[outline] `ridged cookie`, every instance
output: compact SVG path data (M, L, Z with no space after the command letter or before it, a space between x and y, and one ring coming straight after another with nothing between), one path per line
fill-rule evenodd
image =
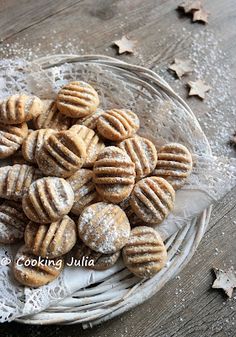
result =
M158 272L165 266L167 259L167 252L164 244L159 234L153 229L149 227L143 226L139 226L132 229L130 237L127 243L123 249L122 253L125 266L134 274L139 277L144 278L149 278L153 276Z
M135 180L135 167L128 155L122 150L117 147L111 146L112 147L107 147L102 151L100 152L94 165L94 182L98 193L105 199L109 201L114 203L118 203L127 198L130 194L133 188Z
M10 156L16 152L20 147L26 137L27 137L28 133L28 128L26 123L21 123L23 124L15 125L8 125L0 124L0 158L6 158Z
M97 252L104 254L111 254L116 252L122 248L126 243L129 237L130 233L130 226L129 221L125 213L119 206L103 202L99 202L85 208L80 217L78 221L78 230L79 236L86 246Z
M57 106L61 113L70 117L75 118L80 118L89 115L94 112L97 108L99 104L99 98L97 93L93 87L87 83L80 81L75 81L69 83L62 87L58 93L56 101L57 102Z
M82 118L77 119L75 125L83 125L89 128L90 129L96 129L97 125L98 118L105 112L101 109L99 108L91 114Z
M62 178L52 177L46 177L37 180L30 185L28 192L24 195L22 203L23 209L28 218L34 222L41 223L49 223L54 222L58 220L65 215L68 214L72 207L74 200L74 193L70 185L67 181Z
M133 112L129 110L125 109L112 109L107 111L106 111L98 118L97 125L97 129L100 134L105 138L109 140L116 141L121 141L132 136L139 128L139 119L137 115Z
M169 212L173 209L174 205L175 196L175 192L173 188L165 179L158 177L148 177L139 181L135 186L131 195L130 204L133 210L140 219L147 223L154 224L159 224L168 216Z

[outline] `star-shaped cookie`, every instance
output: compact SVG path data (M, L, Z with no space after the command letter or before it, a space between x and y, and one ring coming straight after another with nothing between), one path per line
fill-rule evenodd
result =
M202 99L206 98L205 97L205 93L209 91L212 88L203 81L199 79L200 80L194 81L192 81L188 82L189 88L190 86L189 96L197 96Z
M128 39L126 36L124 36L119 40L114 41L114 43L118 48L118 53L121 54L125 53L125 52L129 53L133 53L134 51L135 43L136 41Z
M174 61L175 62L168 67L169 69L174 71L179 79L184 75L188 73L191 73L193 70L191 66L191 62L188 60L184 60L177 58L175 58Z
M234 288L236 288L236 275L235 270L231 267L228 271L224 271L220 269L216 268L214 268L215 276L216 274L216 279L213 284L212 287L213 288L219 289L223 289L226 294L229 298L232 298Z

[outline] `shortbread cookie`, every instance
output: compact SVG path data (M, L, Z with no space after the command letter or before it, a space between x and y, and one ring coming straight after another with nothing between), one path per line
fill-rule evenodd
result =
M33 255L51 258L55 258L64 255L72 249L76 242L77 237L77 233L76 226L74 222L69 216L66 215L59 220L50 224L39 224L31 222L27 225L24 236L25 240L25 245Z
M0 124L0 158L5 158L10 156L16 152L20 147L23 142L23 140L27 137L28 133L28 128L26 123L21 123L23 124L15 125L8 125Z
M121 252L122 251L118 251L114 253L110 254L102 254L94 251L88 247L80 240L79 240L74 248L75 253L74 254L74 255L76 259L82 261L80 262L84 261L88 262L89 260L88 267L95 270L105 270L111 268L117 261L120 256Z
M119 145L119 147L126 152L132 161L135 165L136 175L136 179L138 180L150 174L154 169L156 165L157 161L157 152L155 147L153 143L149 140L143 137L135 136L136 137L129 138L123 141Z
M71 118L68 117L61 113L60 112L55 101L47 100L44 104L44 108L42 113L37 117L33 120L34 127L37 129L48 129L46 128L52 129L57 131L61 131L69 129L71 125Z
M135 186L131 195L130 202L131 206L133 210L140 219L147 223L155 224L159 224L168 216L169 212L173 209L174 205L175 196L175 192L173 188L165 179L158 177L148 177L139 181Z
M109 201L114 203L118 203L127 198L130 194L133 188L135 180L135 166L132 162L128 155L122 150L117 147L111 146L112 147L107 147L102 151L99 154L94 166L93 173L94 171L94 182L98 193L105 199Z
M23 238L25 228L29 221L25 215L20 204L17 203L12 201L4 201L0 206L0 243L7 244L13 244L19 241Z
M85 167L92 167L97 158L98 154L105 148L105 144L104 143L101 139L93 130L86 127L87 126L79 125L75 125L70 128L70 132L71 131L75 133L81 138L82 138L86 146L87 157L83 165Z
M22 203L23 209L28 218L33 221L39 223L49 223L54 222L58 220L63 216L69 213L72 207L74 200L74 193L70 185L67 181L62 178L52 177L46 177L37 180L30 185L28 192L24 195Z
M3 100L0 105L0 119L2 123L7 124L20 124L28 121L36 117L42 113L43 106L42 102L39 98L35 96L31 96L24 94L17 94L9 97Z
M41 177L42 175L40 171L29 165L25 165L15 164L16 165L1 167L0 170L0 197L5 199L16 200L21 200L23 196L28 190L32 182Z
M153 276L158 272L165 266L167 259L167 252L164 244L159 234L153 229L149 227L145 226L139 226L132 229L130 237L122 252L125 266L134 274L139 277L144 278L149 278Z
M146 225L145 222L138 217L133 210L130 204L130 195L128 198L124 200L120 203L119 202L119 207L125 212L129 220L131 227L142 226Z
M103 110L99 108L91 114L82 118L77 119L75 125L83 125L89 128L90 129L96 129L97 125L98 118L104 113L104 110Z
M71 210L71 212L77 215L80 215L84 208L98 201L99 201L99 196L96 190L95 185L93 181L93 173L91 170L85 169L80 169L70 177L67 180L70 184L74 192L75 197L73 206Z
M28 162L32 163L36 163L36 158L37 154L43 145L45 140L52 134L54 133L54 130L50 129L39 129L41 130L32 131L24 141L22 145L22 152L23 156Z
M176 143L170 143L161 147L158 153L158 159L155 171L153 173L154 176L162 177L168 181L176 190L182 187L185 183L186 179L192 171L192 157L190 153L186 147L180 144Z
M139 128L139 119L137 115L133 112L129 110L125 109L113 109L105 112L98 118L97 125L97 129L100 134L105 138L114 141L121 141L132 136Z
M103 202L99 202L85 208L80 217L78 221L78 230L79 236L86 246L97 252L104 254L111 254L116 252L122 248L126 243L129 237L130 233L130 225L127 217L123 210L119 206Z
M64 265L63 258L49 259L45 259L36 256L29 252L29 250L23 245L18 251L15 257L13 267L13 272L16 279L20 284L30 287L39 287L47 284L51 282L58 277L62 270Z
M68 130L67 131L63 131L52 134L44 141L43 145L36 155L36 160L41 171L46 175L62 177L66 178L70 176L82 166L86 158L86 146L83 140L73 132Z
M99 98L97 93L94 88L87 83L80 81L75 81L67 84L61 88L57 96L57 106L61 113L70 117L75 118L80 118L89 115L94 112L97 108L99 104Z

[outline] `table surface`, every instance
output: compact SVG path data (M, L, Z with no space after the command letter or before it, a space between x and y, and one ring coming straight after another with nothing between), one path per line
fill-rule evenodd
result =
M236 0L209 0L204 3L210 14L209 25L193 24L188 16L184 16L175 10L180 1L172 0L57 0L1 0L0 5L0 57L21 56L29 57L60 53L71 53L84 54L93 53L109 55L131 63L143 65L156 70L165 77L179 94L185 98L196 114L211 143L217 152L220 131L222 135L219 146L229 156L235 156L235 152L226 143L231 134L235 131L233 115L236 90L235 76L236 70ZM208 230L192 260L179 276L168 283L161 291L146 302L125 314L90 330L83 331L80 325L47 327L25 326L14 323L1 325L0 330L2 336L82 336L86 337L99 336L110 336L119 337L126 336L187 337L236 336L236 299L228 300L222 292L210 288L215 277L212 271L213 266L225 269L233 265L236 269L236 251L235 247L236 235L235 219L236 215L235 189L229 192L223 199L215 204ZM196 98L187 99L186 78L182 82L176 79L167 71L167 67L176 56L184 59L188 55L193 55L193 61L209 79L211 85L224 91L224 87L219 87L223 82L227 88L227 100L219 122L213 123L215 128L210 128L211 120L206 117L222 108L220 99L215 99L209 95L204 102ZM118 56L117 51L112 45L112 41L119 39L125 34L137 41L135 54ZM222 79L213 76L218 72ZM201 69L201 62L205 64L205 68Z

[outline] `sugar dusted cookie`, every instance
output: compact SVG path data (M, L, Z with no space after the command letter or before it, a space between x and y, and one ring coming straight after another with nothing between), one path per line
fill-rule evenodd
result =
M24 94L17 94L9 97L3 100L0 105L0 119L2 123L7 124L20 124L28 121L36 117L42 113L43 106L42 102L39 98L35 96L31 96Z
M173 209L174 205L175 196L175 192L173 188L165 179L158 177L148 177L139 181L135 186L131 195L130 204L133 210L140 219L147 223L154 224L159 224L168 216L169 212Z
M15 257L13 265L13 273L17 281L21 284L30 287L34 287L36 288L47 284L57 278L61 272L63 268L64 264L62 258L50 259L42 259L30 253L28 249L23 245L18 251Z
M69 83L62 87L58 93L56 103L57 101L57 106L61 113L70 117L75 118L80 118L89 115L94 112L97 108L99 104L99 98L97 93L93 87L87 83L80 81L75 81Z
M130 225L127 217L123 210L119 206L103 202L99 202L85 208L80 217L78 221L78 230L79 236L86 246L97 252L104 254L111 254L116 252L122 248L126 243L129 237L130 233Z
M98 118L97 127L98 132L105 138L109 140L116 141L121 141L132 136L139 128L139 119L137 115L133 112L129 110L125 109L113 109L105 112Z
M74 193L70 185L67 181L62 178L52 177L46 177L37 180L30 185L28 192L24 195L22 203L23 209L28 218L34 222L41 223L49 223L54 222L58 220L65 215L68 214L72 207L74 200Z
M82 138L86 146L86 152L87 154L86 159L83 165L85 167L92 167L98 155L105 147L105 145L101 138L91 129L87 128L86 126L80 125L75 125L70 128L70 132L71 131L75 133L81 138Z
M149 227L143 226L139 226L132 229L130 237L122 252L125 266L133 273L137 276L143 278L149 278L153 276L158 272L165 266L167 259L167 252L164 244L159 234L153 229Z
M97 125L98 118L105 112L101 109L99 108L91 114L82 118L77 119L75 125L83 125L89 128L90 129L96 129Z
M83 164L86 158L86 146L83 140L73 132L68 130L51 134L44 142L42 148L37 152L36 160L40 169L45 175L62 177L65 178L70 176L80 168Z
M26 123L21 123L23 124L15 125L8 125L0 124L0 158L6 158L10 156L16 152L20 147L24 140L27 136L28 132L28 128Z
M114 203L118 203L127 198L130 194L133 188L135 180L135 167L128 155L122 150L117 147L111 146L112 147L107 147L102 151L100 152L94 165L94 182L98 193L105 199L109 201Z
M96 190L95 185L93 181L93 173L91 170L85 169L80 169L70 177L67 180L70 184L74 192L75 197L73 206L71 210L72 214L80 215L84 208L98 201L99 201L99 196Z
M74 222L69 216L66 215L57 221L50 224L39 224L31 222L27 225L24 235L25 240L25 244L29 251L35 255L45 257L51 258L55 258L64 255L72 249L76 242L77 237L77 233L76 226Z
M170 143L161 147L158 153L158 159L155 171L154 170L153 175L166 179L176 190L182 187L185 183L186 179L192 171L192 157L189 151L184 145L176 143Z
M0 243L5 244L13 244L19 241L23 238L24 234L24 231L26 226L29 221L25 215L20 204L17 203L12 201L4 201L0 206Z
M126 152L132 161L135 165L136 175L136 179L138 180L150 174L154 169L156 165L157 161L157 152L155 147L153 143L149 140L145 138L138 136L134 136L136 137L129 138L123 141L119 145L119 147Z

